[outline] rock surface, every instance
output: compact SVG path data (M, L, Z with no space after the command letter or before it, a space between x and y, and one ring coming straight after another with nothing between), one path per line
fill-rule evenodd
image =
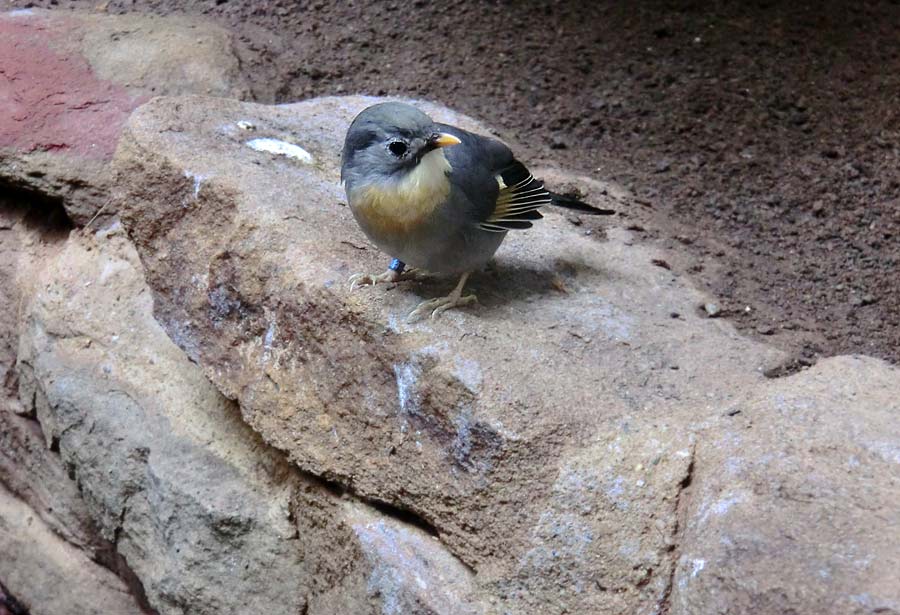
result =
M0 391L0 481L33 509L34 513L59 536L87 553L89 558L114 563L115 558L109 544L100 537L96 526L58 455L49 450L38 424L27 408L34 405L35 400L19 401L19 372L16 367L20 332L18 321L20 305L33 289L35 270L56 257L69 232L64 213L60 208L34 204L30 207L0 198L0 285L3 289L0 299L0 380L4 385Z
M109 201L108 166L125 120L134 108L154 95L198 93L239 98L247 92L231 42L230 32L194 18L161 18L146 16L109 16L92 13L61 13L29 9L0 13L0 100L6 112L0 118L0 182L61 199L75 224L85 224Z
M628 231L551 211L534 229L509 236L493 265L471 280L482 304L410 326L403 317L419 300L447 291L455 281L436 278L349 293L345 279L354 271L380 271L387 260L362 237L343 202L337 168L340 139L350 118L372 98L332 98L276 108L191 96L155 99L135 112L116 153L117 199L130 240L115 221L98 232L72 231L57 207L0 202L0 443L0 551L16 555L0 561L0 581L34 613L189 612L464 614L573 613L900 613L898 370L874 359L841 356L779 380L762 375L790 372L783 354L737 335L726 322L706 318L704 297L659 263L664 255L633 241ZM579 191L602 206L620 190L552 169L539 170L554 188ZM471 119L426 104L439 119L487 132ZM64 602L45 588L74 585Z
M0 578L32 615L53 615L66 614L99 615L140 613L140 609L124 582L107 569L97 566L81 550L57 536L29 506L15 497L0 484ZM29 589L27 594L14 592L17 587ZM4 607L0 601L0 613Z
M470 571L452 557L434 538L351 497L343 497L292 467L243 423L233 402L225 399L169 340L152 316L152 302L134 250L117 225L91 235L73 232L56 257L46 262L23 306L18 364L21 396L77 485L89 515L141 583L149 605L157 613L263 612L276 614L381 613L480 613ZM24 578L13 574L7 581L11 591L31 604L41 603L42 594ZM130 610L112 609L86 612L136 612L134 605ZM81 613L74 607L53 613Z
M777 380L726 410L725 415L699 437L692 485L685 501L687 523L673 591L673 613L900 613L900 547L900 515L897 508L900 501L900 373L883 362L866 357L835 357L799 375Z
M837 419L818 435L828 446L799 454L790 445L809 436L811 417L774 401L789 390L793 400L809 398L822 418L841 404L828 396L869 374L878 374L880 386L845 398L867 429L844 435L848 449L892 451L898 441L882 403L899 397L897 371L879 362L842 358L779 381L762 376L786 359L779 352L736 335L728 323L704 318L698 308L708 301L671 271L653 264L661 255L634 243L626 230L584 228L553 212L530 231L510 235L489 270L472 278L481 305L447 314L439 321L407 325L403 317L420 300L448 290L453 281L439 279L349 293L345 280L353 271L381 271L387 259L367 244L344 204L338 180L338 154L347 123L371 98L326 98L277 108L200 98L155 99L132 115L116 155L117 204L147 272L156 317L168 334L228 398L236 400L245 421L304 471L340 484L359 496L408 511L474 572L480 594L494 612L695 613L720 600L723 612L807 612L811 605L893 608L898 596L896 566L896 467L883 459L895 453L857 455L858 471L876 494L865 514L837 438L842 433ZM864 599L847 593L863 577L851 559L834 556L858 514L866 519L852 535L858 558L884 575L867 577ZM782 506L793 495L777 485L808 480L795 471L816 464L820 490L832 498ZM730 517L729 489L753 494L760 506ZM296 156L260 152L256 139L273 139ZM448 110L427 107L441 121L478 127ZM797 514L820 527L787 537ZM737 433L750 442L747 462L733 455ZM744 432L734 424L752 415L766 430ZM810 580L808 571L821 563L830 580ZM591 201L604 204L597 187L580 182ZM778 557L792 539L796 553ZM786 562L776 570L766 556Z

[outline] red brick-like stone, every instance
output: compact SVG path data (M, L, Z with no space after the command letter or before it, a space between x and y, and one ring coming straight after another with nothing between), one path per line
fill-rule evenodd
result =
M78 50L73 19L14 13L0 14L0 146L28 153L38 151L62 151L97 160L110 160L114 151L124 122L135 107L147 99L130 95L124 87L98 78L85 58Z

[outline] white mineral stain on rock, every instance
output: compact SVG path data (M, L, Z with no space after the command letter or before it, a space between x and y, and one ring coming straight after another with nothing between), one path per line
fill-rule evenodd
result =
M128 262L111 260L104 263L99 276L99 282L104 285L108 280L116 274L123 271L127 271L132 267Z
M597 500L596 493L600 483L595 470L587 468L581 468L566 466L561 472L559 477L553 487L554 496L559 500L567 502L568 506L582 514L588 514L594 511Z
M196 290L205 292L208 288L209 285L208 274L204 273L199 274L193 274L191 277L191 284Z
M351 515L357 519L351 525L371 569L367 585L367 594L380 600L381 615L400 615L411 612L411 604L428 604L423 611L439 613L458 613L462 615L474 615L480 611L469 602L471 575L440 543L416 529L383 519L375 520L370 513L359 510Z
M735 504L743 501L744 499L743 495L737 495L718 501L712 508L713 512L718 515L725 515L731 507Z
M612 484L607 487L606 494L610 501L620 510L627 510L629 506L629 502L627 497L623 497L625 494L625 490L624 486L626 481L625 477L618 475L612 482Z
M900 464L900 446L890 442L864 442L863 446L871 452L878 456L884 461L890 463Z
M697 525L703 526L709 519L710 515L721 516L725 515L736 504L746 501L746 494L742 493L730 493L711 504L705 504L701 509L700 518Z
M460 380L467 389L474 393L480 392L483 380L483 375L480 364L476 361L457 356L454 360L454 364L453 375Z
M398 393L398 399L401 412L407 414L416 414L418 411L418 403L417 396L418 380L421 373L421 369L418 365L408 362L393 366L395 375Z
M591 304L584 309L580 317L585 324L581 336L589 339L600 336L612 341L628 341L632 339L635 319L608 302L598 299L592 299Z
M415 571L417 562L409 561L409 554L406 549L402 549L396 529L389 527L383 522L356 524L353 528L370 561L374 566L368 581L368 591L370 595L380 596L382 601L382 611L384 615L401 614L403 606L401 596L404 589L404 580L400 570L408 572ZM425 582L416 577L416 584L422 586Z
M204 175L196 173L186 170L184 173L185 177L193 180L193 198L196 200L199 196L200 191L203 183L208 177ZM187 207L187 203L183 203L183 207Z
M695 559L691 560L692 567L690 578L694 578L705 568L706 562L704 559Z
M273 344L274 339L276 330L276 324L273 320L272 322L270 322L265 334L264 339L263 346L267 349L271 349Z
M396 315L392 314L388 314L388 329L392 332L397 334L400 330L400 322Z
M99 229L95 232L94 236L99 239L106 239L117 234L122 230L122 226L120 220L114 220L109 226Z
M276 139L270 138L256 138L246 142L247 146L257 151L266 152L276 155L282 155L299 161L306 164L312 164L314 159L312 155L300 146Z

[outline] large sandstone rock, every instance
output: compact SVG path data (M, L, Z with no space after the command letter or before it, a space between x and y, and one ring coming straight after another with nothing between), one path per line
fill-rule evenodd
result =
M686 523L673 590L672 613L687 615L695 613L828 613L843 614L900 613L900 394L900 371L872 358L839 357L826 360L800 375L774 381L729 408L699 436L692 484L685 499Z
M482 305L409 326L402 319L418 300L449 290L451 279L348 292L345 277L357 270L381 270L386 262L356 230L337 184L337 155L346 123L370 98L327 99L274 108L201 98L151 101L131 119L115 162L131 245L117 225L91 235L46 222L40 209L0 206L0 273L3 283L0 358L5 384L0 411L0 481L14 493L0 495L0 550L20 554L25 567L0 567L0 579L37 613L138 612L139 594L159 613L632 613L898 613L898 370L876 360L842 356L778 381L761 376L784 359L781 353L738 336L727 324L696 315L705 299L670 271L650 264L664 255L634 242L628 233L582 216L579 227L553 211L533 230L509 236L493 267L472 280ZM554 185L579 188L599 204L616 189L545 168ZM47 592L47 585L80 584L66 604ZM428 105L440 119L484 130L468 118Z
M0 198L0 301L0 380L4 385L0 390L0 482L23 502L9 510L28 510L29 518L40 518L34 528L48 528L65 541L82 552L79 568L101 568L101 564L126 576L127 572L108 541L104 540L59 455L51 450L43 436L39 425L26 409L34 400L24 406L18 399L19 372L16 368L19 340L18 316L21 302L32 291L35 269L56 256L70 231L65 223L65 215L60 208L33 203L29 206ZM92 594L87 578L100 579L109 572L102 569L94 572L86 570L80 584L86 598ZM33 551L29 566L38 566L45 551ZM18 579L43 579L28 573L24 565ZM84 601L74 600L71 606L85 605ZM23 518L9 523L23 523ZM95 612L103 605L95 604Z
M77 483L91 518L138 578L149 605L159 613L362 613L481 613L470 572L430 535L301 474L243 423L233 402L223 397L167 337L152 316L152 302L134 250L117 226L92 235L74 231L57 256L48 260L34 281L35 291L25 298L18 362L21 397ZM10 576L10 590L30 603L42 605L45 593L26 577ZM81 613L75 607L53 613ZM109 608L108 613L136 612Z
M29 506L15 497L0 484L0 579L33 615L81 614L86 615L132 614L141 612L140 608L122 580L106 569L96 565L84 552L57 536ZM4 605L0 600L0 613Z
M831 583L814 583L796 562L839 542L857 510L841 450L823 449L815 458L837 503L810 501L806 519L831 512L840 519L820 532L797 533L798 554L786 557L777 577L762 561L740 556L750 535L755 553L779 552L795 518L777 490L760 494L760 515L733 518L733 549L711 545L722 536L698 529L711 520L697 493L706 493L713 510L729 507L722 454L716 447L734 428L733 409L755 407L759 423L773 425L770 437L756 436L758 459L734 480L752 483L765 458L809 431L800 415L775 412L763 402L787 389L827 404L819 370L832 369L834 388L874 370L883 374L884 391L859 391L854 408L873 433L890 429L888 414L865 410L900 390L896 370L877 362L845 362L773 382L762 375L785 359L778 351L738 336L729 325L697 314L706 299L671 271L650 264L661 255L616 227L605 233L592 219L577 227L554 211L530 231L510 235L492 267L471 280L481 305L449 313L437 322L404 323L404 315L422 299L449 290L454 281L438 279L349 293L345 279L355 271L382 271L388 258L370 247L352 220L337 179L341 139L351 117L373 99L326 98L277 108L200 98L156 99L132 115L116 156L123 220L141 255L155 299L155 315L170 336L227 396L237 401L245 421L304 470L415 515L468 567L496 612L694 613L720 599L722 612L754 612L782 586L795 587L776 612L806 612L815 604L849 604L848 589L858 577L849 563L830 562ZM888 540L857 542L857 548L893 581L897 513L878 506L882 513L867 515L865 529ZM885 502L898 502L890 469L871 454L858 460ZM436 119L478 128L474 121L426 104ZM870 581L881 605L897 598L886 581ZM604 197L593 185L568 177L601 206ZM791 465L775 465L777 472L793 473Z
M135 107L155 95L196 93L243 98L248 92L228 31L191 17L163 18L148 16L109 16L96 13L51 12L29 9L0 13L0 85L0 105L5 110L0 117L0 183L20 187L62 199L69 216L78 224L85 224L105 205L104 214L110 214L108 165L126 118Z
M698 328L692 307L702 300L665 270L632 264L651 260L630 246L625 232L605 243L574 229L553 213L539 230L511 238L493 272L472 282L484 305L473 312L459 311L436 324L404 325L403 318L421 297L407 291L347 293L346 276L358 269L383 269L386 259L367 246L344 206L337 180L337 155L345 125L368 99L330 99L275 109L209 99L156 100L136 113L117 154L126 223L144 258L159 320L173 338L241 408L246 421L305 470L347 485L359 494L412 511L433 527L456 555L478 571L482 585L517 609L654 608L666 591L677 495L691 459L689 433L672 418L677 410L729 403L736 392L715 385L728 377L745 386L763 381L757 368L778 354L747 342L720 324ZM311 154L312 163L257 152L245 144L252 137L294 141ZM425 285L426 295L448 290L448 281ZM184 132L169 140L170 121L183 122ZM252 135L237 127L242 119L257 126ZM672 310L689 316L672 320ZM651 470L634 474L640 463Z

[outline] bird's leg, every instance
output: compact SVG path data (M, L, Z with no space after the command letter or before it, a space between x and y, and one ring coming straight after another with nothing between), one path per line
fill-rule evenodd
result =
M359 273L352 275L349 279L351 292L359 287L370 285L375 285L381 283L393 283L408 279L414 279L420 270L413 268L405 271L405 264L398 259L394 258L385 272L376 275Z
M441 314L447 310L477 302L477 297L473 294L462 296L462 292L470 273L468 272L462 275L458 283L454 289L448 296L433 299L422 302L408 315L407 322L412 322L419 319L430 313L432 319L436 319Z

